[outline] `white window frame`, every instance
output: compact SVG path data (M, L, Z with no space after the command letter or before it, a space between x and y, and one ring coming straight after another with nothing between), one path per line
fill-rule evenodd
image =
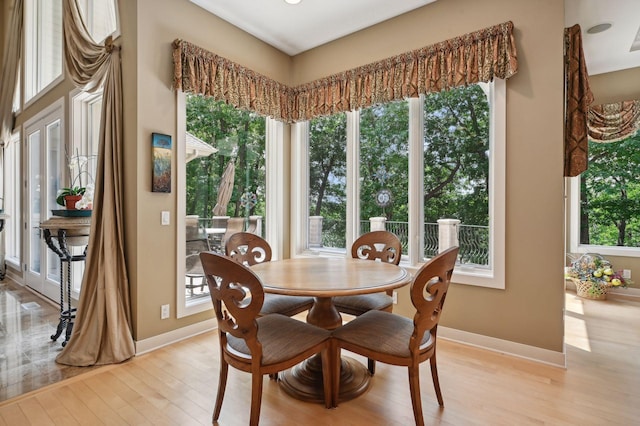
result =
M80 155L91 157L88 170L95 182L99 140L96 140L96 134L94 126L96 123L90 120L97 111L90 112L90 107L94 106L97 102L102 100L102 90L91 93L83 91L79 89L75 89L69 94L70 102L70 116L69 123L71 144L66 147L69 157ZM85 262L71 262L71 270L72 298L78 300L81 288L83 275L85 268ZM79 247L73 247L73 254L78 255L82 254L83 248ZM65 177L66 181L69 181L70 177L65 175L68 173L68 167L64 167ZM86 181L83 181L83 185L86 185Z
M177 196L175 220L176 226L176 294L176 317L180 318L213 309L212 301L210 297L205 297L193 299L187 299L186 294L186 283L185 278L186 268L184 255L186 251L186 227L184 226L186 219L186 152L185 148L186 140L186 94L181 91L176 91L177 119L175 159L176 157L176 176Z
M459 265L454 272L453 279L456 283L499 289L505 289L505 243L506 141L506 81L495 78L488 91L491 118L490 135L490 156L489 177L491 184L489 190L489 211L490 247L489 267L478 267L471 265ZM292 257L315 255L329 256L334 255L347 255L344 251L314 249L308 250L308 197L309 175L308 167L309 149L309 122L295 123L291 127L292 195L291 214L292 232L291 239ZM423 103L420 98L409 99L410 130L409 189L410 211L409 225L410 245L410 257L401 264L411 269L420 267L422 260L422 232L424 220L422 197L424 184L422 176L423 128L422 113ZM359 202L359 185L358 166L354 167L354 159L359 158L359 112L347 112L347 186L346 190L347 204L347 228L346 243L349 247L354 240L359 218L358 210Z
M58 84L64 80L64 47L62 13L62 0L26 0L24 4L25 9L24 20L24 31L25 33L23 50L24 54L23 66L22 90L20 91L24 98L25 108L40 98ZM44 86L42 82L41 63L49 64L43 57L40 35L38 33L42 26L40 9L42 3L47 3L55 1L60 2L60 20L59 24L60 32L60 73ZM33 86L30 90L26 90L30 85Z
M569 199L569 245L570 253L580 254L587 253L597 253L606 256L640 257L640 247L631 247L611 246L584 244L580 244L580 182L581 176L566 178L568 183L566 186L569 190L568 201Z
M4 147L3 164L4 173L3 192L3 206L4 212L10 217L5 222L4 237L6 246L5 255L5 260L6 264L19 271L21 269L22 247L22 219L21 196L23 179L21 161L21 132L15 132L11 137L9 143ZM10 149L11 155L6 154Z
M185 148L186 122L186 94L181 91L176 91L177 116L175 157L176 161L176 182L177 190L176 215L176 317L180 318L213 309L210 297L187 299L186 292L184 252L186 252L186 227L184 226L186 218L186 152ZM272 242L272 256L274 260L282 257L284 236L287 231L286 226L286 217L280 213L284 211L285 200L284 185L285 180L284 165L284 124L267 117L265 125L266 205L266 239Z
M83 14L82 17L89 32L92 37L97 44L103 44L107 37L110 36L114 39L120 35L120 27L118 5L117 0L80 0L80 9ZM115 29L110 33L98 40L94 38L92 23L95 22L91 18L95 13L99 16L103 16L102 8L96 8L95 5L98 1L105 4L109 1L113 7L113 15L109 16L109 18L114 20ZM91 16L84 16L89 15Z

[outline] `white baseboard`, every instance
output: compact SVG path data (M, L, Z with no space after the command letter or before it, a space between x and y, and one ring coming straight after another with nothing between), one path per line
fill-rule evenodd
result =
M438 326L438 338L442 338L464 344L501 353L563 368L566 368L566 356L563 343L563 352L558 352L495 338L441 326Z
M138 356L151 351L188 338L213 330L217 328L217 321L214 319L211 319L200 322L178 329L135 342L135 354Z

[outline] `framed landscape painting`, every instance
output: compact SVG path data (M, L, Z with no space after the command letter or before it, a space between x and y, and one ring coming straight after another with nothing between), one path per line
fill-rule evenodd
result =
M172 145L171 136L157 133L152 133L152 155L153 161L152 192L162 192L167 193L171 192L171 149Z

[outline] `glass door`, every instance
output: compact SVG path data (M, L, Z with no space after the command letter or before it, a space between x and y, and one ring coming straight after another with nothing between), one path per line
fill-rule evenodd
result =
M27 229L24 242L27 255L25 261L25 279L27 286L55 301L60 301L60 261L58 256L46 246L40 227L40 223L51 217L51 210L58 208L55 200L57 191L62 185L62 168L63 154L61 109L57 109L44 117L26 125L27 171L27 188L26 207Z

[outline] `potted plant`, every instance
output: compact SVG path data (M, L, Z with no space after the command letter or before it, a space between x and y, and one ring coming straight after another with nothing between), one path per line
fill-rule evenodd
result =
M585 298L600 300L606 299L607 290L612 287L625 287L631 282L622 276L622 271L615 271L612 266L611 262L598 254L591 253L587 253L572 261L571 266L566 269L566 277L570 279L575 283L578 296Z
M92 207L93 195L93 184L87 182L92 181L92 177L88 170L90 157L77 154L70 158L67 155L68 161L69 175L72 177L70 186L60 189L56 196L56 201L60 206L65 206L67 210L82 209L89 209ZM87 184L83 186L83 175L85 177Z
M81 199L83 195L86 191L85 187L76 186L74 187L66 187L59 190L56 198L56 202L60 205L64 206L70 210L76 209L76 203Z

